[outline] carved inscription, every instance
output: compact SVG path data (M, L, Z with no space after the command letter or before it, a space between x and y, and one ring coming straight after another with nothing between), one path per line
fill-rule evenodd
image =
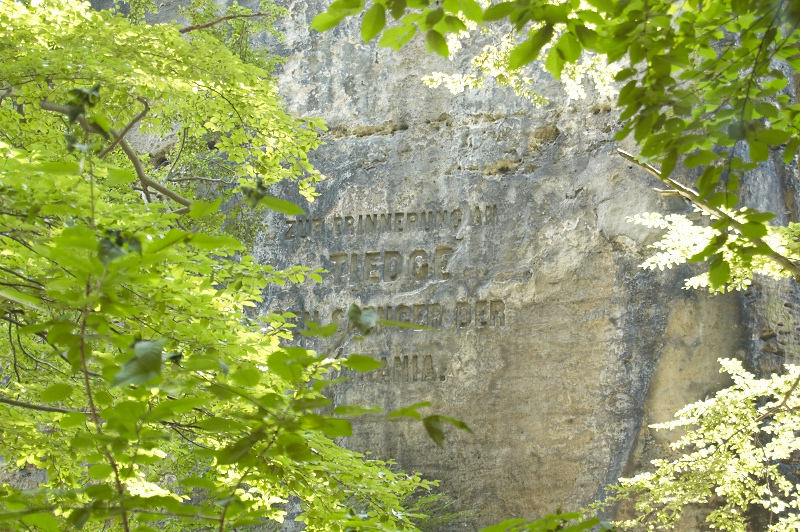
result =
M442 331L447 330L456 332L470 330L499 331L507 326L506 305L502 298L465 297L449 301L424 300L407 302L407 297L414 290L427 289L428 283L446 283L459 278L458 272L451 272L450 265L455 253L453 237L464 227L480 227L497 225L499 216L497 205L461 203L460 207L351 214L331 214L324 217L307 216L286 219L283 240L294 241L320 239L330 243L333 248L327 255L329 274L326 279L337 291L346 289L355 294L395 293L406 301L388 297L386 302L362 306L363 310L375 310L379 320L405 323ZM446 381L445 372L432 354L415 352L416 348L410 344L400 351L373 355L383 363L380 369L364 374L341 369L338 376L348 376L352 381L391 384ZM316 304L306 306L314 310L309 312L304 309L293 310L298 327L310 322L320 323L331 322L343 326L347 320L347 308L331 308L329 316L321 315ZM401 238L401 234L428 233L423 244L402 249L401 242L420 242L419 238ZM446 237L450 245L429 241L437 236ZM434 290L432 294L453 292ZM362 249L351 249L357 245Z
M468 328L481 329L505 328L506 322L506 305L502 299L460 300L450 305L435 302L420 302L404 304L389 304L373 306L363 306L363 310L375 310L379 320L387 320L419 325L435 329L464 329ZM289 311L298 317L290 321L302 326L307 322L321 323L319 310L309 311L293 309ZM342 326L346 322L347 308L335 308L330 316L321 317Z
M338 372L334 377L346 377L354 381L382 383L444 382L447 377L434 365L434 357L430 354L395 355L387 354L376 358L382 363L382 367L366 374L342 368Z
M425 210L405 212L390 212L363 214L335 214L326 218L310 217L287 218L283 236L284 240L293 240L297 238L316 238L329 237L336 238L366 235L377 235L385 233L405 233L417 231L459 230L465 223L471 226L494 225L498 220L498 210L497 205L469 205L465 211L460 208L436 210Z
M450 246L438 246L433 250L417 249L406 255L394 250L376 251L369 251L365 253L332 253L329 258L334 265L333 273L334 285L338 287L347 286L356 286L360 284L371 284L395 282L404 277L418 281L422 281L431 278L445 280L449 278L449 274L446 270L449 256L454 252Z

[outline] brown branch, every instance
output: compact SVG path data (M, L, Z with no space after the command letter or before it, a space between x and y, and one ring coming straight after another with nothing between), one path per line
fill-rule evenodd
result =
M197 30L208 28L229 20L243 18L255 18L269 15L266 13L260 12L251 14L233 15L225 16L210 22L186 27L179 30L179 33L186 33Z
M149 105L146 99L137 96L137 100L144 105L144 109L132 119L132 120L119 134L115 139L99 156L103 160L127 134L132 128L135 125L146 115L149 110Z
M701 201L699 194L695 191L669 178L662 177L661 173L657 169L651 165L640 161L633 155L618 148L617 153L627 160L636 164L650 173L669 186L681 197L696 205L702 210L708 214L720 219L727 220L730 226L742 234L742 224L724 212L716 208L707 205ZM770 253L765 253L765 255L782 268L791 274L795 281L800 282L800 268L784 256L772 250L770 246L760 238L748 239L757 246L763 246L770 250Z
M192 202L178 193L147 177L138 156L125 139L119 137L116 131L110 128L109 132L116 138L118 138L118 144L131 162L140 181L145 189L148 201L150 201L149 195L146 190L149 186L165 196L182 205L188 207ZM69 109L66 105L57 104L44 100L40 104L40 108L44 110L64 114L69 114ZM90 133L100 133L103 131L98 128L89 124L83 115L77 118L78 122L84 130Z
M53 407L43 406L4 398L0 398L0 403L27 409L46 412L63 413L67 413L78 412L87 415L91 415L91 412L86 412L79 410L70 410Z

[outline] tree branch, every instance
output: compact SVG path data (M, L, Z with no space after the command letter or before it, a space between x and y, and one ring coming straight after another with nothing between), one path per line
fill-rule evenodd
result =
M179 30L179 33L186 33L197 30L208 28L229 20L243 18L255 18L269 15L266 13L261 12L257 13L225 16L210 22L186 27Z
M620 149L616 152L624 158L646 170L673 189L677 195L687 200L696 205L706 213L720 219L727 220L730 226L742 234L742 224L721 210L707 205L701 201L698 193L691 189L669 178L662 177L661 173L653 166L639 161L635 156ZM785 257L774 251L764 254L782 268L791 274L795 281L800 282L800 268L795 264ZM757 246L763 246L771 250L770 246L760 238L748 239Z
M147 194L147 186L154 189L165 196L182 205L188 207L192 202L178 193L147 177L138 156L125 139L120 137L116 131L110 128L109 132L116 140L121 148L133 165L136 173ZM64 105L53 103L45 100L40 103L40 108L47 111L55 112L67 115L69 114L69 108ZM78 122L84 130L90 133L101 133L101 130L89 124L83 115L77 118ZM150 201L149 194L148 201Z
M144 105L144 109L132 119L132 120L115 139L99 156L103 160L127 134L132 128L136 124L146 115L149 110L149 105L146 99L137 96L137 100L141 102Z
M78 412L87 415L91 415L91 413L78 410L70 410L52 407L36 405L5 398L0 398L0 403L27 409L39 411L61 413L67 413Z

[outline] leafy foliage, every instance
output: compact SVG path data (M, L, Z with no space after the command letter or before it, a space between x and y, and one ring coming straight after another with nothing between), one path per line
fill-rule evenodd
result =
M664 269L688 262L702 260L710 249L717 249L730 271L723 279L711 280L710 275L719 271L705 272L686 280L685 288L707 288L712 292L721 292L745 289L756 274L766 275L777 279L790 276L790 272L781 268L766 255L753 252L745 236L762 239L772 250L794 262L800 261L800 246L797 239L800 234L800 224L790 223L786 226L765 226L757 221L773 217L751 210L745 209L729 213L731 219L739 223L747 235L725 233L716 219L701 211L694 219L682 214L670 214L646 213L629 218L630 222L649 227L666 230L660 241L651 246L659 251L640 266L646 269Z
M250 202L284 211L300 208L264 194L264 186L282 179L298 179L306 193L318 175L308 163L307 152L316 146L317 120L298 120L284 113L266 71L231 53L220 36L199 27L187 33L172 25L145 26L65 0L22 3L0 0L0 226L0 322L6 332L0 342L0 451L8 469L34 467L46 471L46 479L34 490L0 486L0 528L12 530L181 530L211 526L221 531L285 518L289 498L299 501L301 519L311 531L371 528L394 530L414 527L402 501L425 482L337 446L332 439L351 435L350 422L340 414L321 414L330 401L323 395L328 371L346 364L362 370L359 359L333 360L304 349L283 347L281 341L290 337L290 315L257 316L253 310L266 286L320 278L304 266L281 271L255 261L238 240L220 229L222 201ZM193 198L202 191L165 180L134 153L124 136L135 126L162 134L171 130L180 124L186 159L209 157L208 138L214 138L214 156L225 161L234 179L214 197Z
M681 454L675 460L655 460L656 471L621 480L606 505L624 498L635 498L637 517L620 525L627 527L643 526L648 530L673 529L686 506L695 503L713 503L713 509L706 519L717 529L731 531L746 531L746 512L753 506L766 508L773 516L769 531L797 530L800 519L800 498L797 484L789 480L781 469L781 463L797 459L797 411L800 401L794 393L800 381L800 367L787 365L786 374L767 379L758 379L744 369L738 360L721 360L723 370L733 377L734 385L718 393L712 398L685 407L677 413L674 421L653 426L660 429L686 428L686 434L671 446Z

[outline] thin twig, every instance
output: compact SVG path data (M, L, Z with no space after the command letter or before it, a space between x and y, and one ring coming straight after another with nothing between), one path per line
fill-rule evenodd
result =
M184 148L186 141L188 131L188 127L183 129L182 141L180 146L179 151L172 165L167 173L167 181L173 181L169 178L173 173L175 168L180 158Z
M723 220L726 220L732 228L743 234L742 229L742 224L723 211L707 205L700 200L699 194L695 191L667 177L662 177L661 173L651 165L640 161L633 155L618 148L617 153L626 159L636 164L656 177L676 191L680 196L701 208L706 213ZM770 250L771 252L763 254L791 274L795 281L800 282L800 268L795 264L785 257L772 250L770 246L760 238L748 239L757 246L762 246Z
M63 413L68 413L79 412L87 415L91 415L91 412L78 410L71 410L54 407L43 406L4 398L0 398L0 403L6 404L26 409L46 412Z
M118 144L131 162L139 180L143 186L149 203L151 200L146 187L152 188L181 205L188 207L192 203L190 199L185 198L176 192L153 180L146 175L144 169L138 156L128 143L124 138L119 138ZM65 105L57 104L44 100L40 104L41 109L68 115L70 109ZM89 124L82 115L77 118L78 122L84 130L90 133L100 133L101 130ZM109 133L116 138L118 137L117 132L110 128Z
M147 100L141 97L135 98L144 105L144 109L132 119L132 120L119 134L115 139L99 156L103 160L127 134L133 127L136 124L146 115L149 110L149 105Z
M229 20L243 18L253 18L267 16L269 15L266 13L261 12L257 13L236 15L229 15L207 23L185 27L179 30L180 33L186 33L197 30L208 28Z

